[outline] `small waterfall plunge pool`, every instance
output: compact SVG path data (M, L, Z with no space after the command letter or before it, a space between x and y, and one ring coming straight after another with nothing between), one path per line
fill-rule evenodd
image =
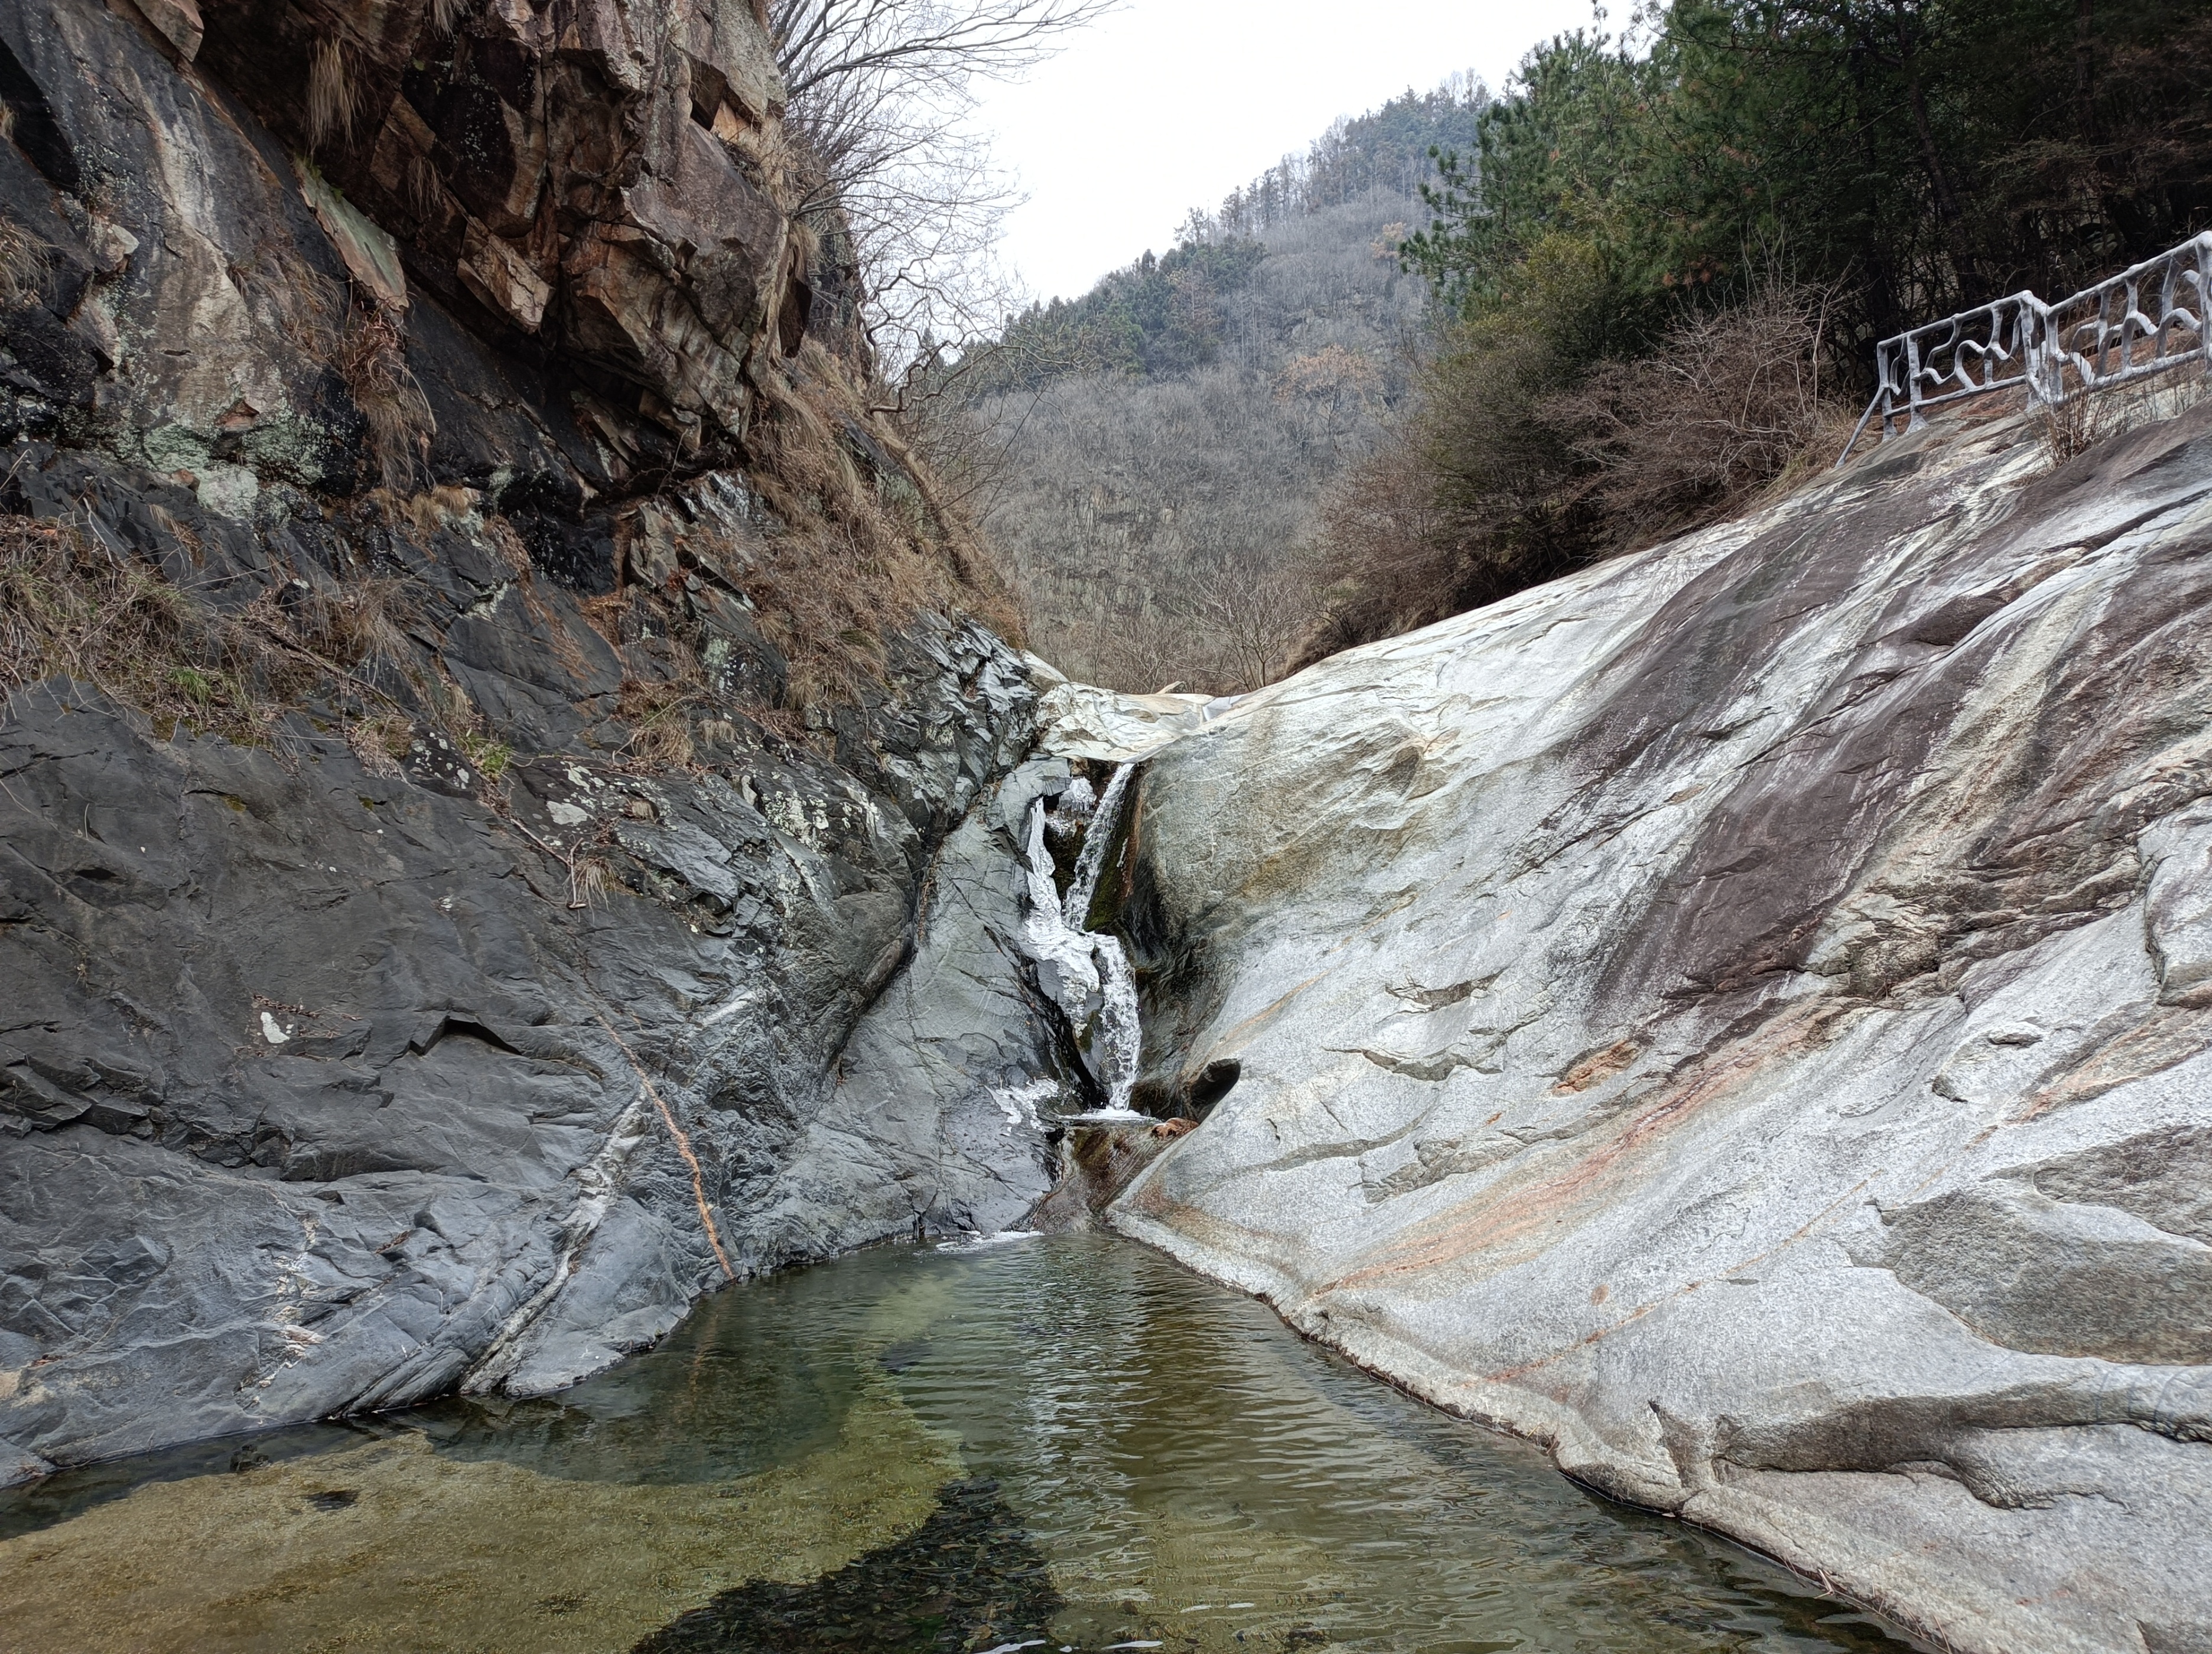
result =
M309 1426L66 1474L0 1496L0 1643L18 1654L104 1651L774 1651L773 1654L1161 1651L1866 1651L1910 1646L1769 1563L1677 1524L1606 1504L1558 1476L1534 1448L1443 1417L1301 1341L1264 1308L1131 1243L1082 1232L999 1244L882 1249L720 1292L662 1346L568 1393L532 1402L455 1401L350 1424Z

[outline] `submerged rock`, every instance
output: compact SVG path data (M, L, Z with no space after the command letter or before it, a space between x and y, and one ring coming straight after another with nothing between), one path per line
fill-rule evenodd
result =
M658 1641L696 1613L710 1620L726 1592L733 1602L820 1602L824 1569L833 1582L870 1572L879 1558L909 1559L916 1533L991 1533L989 1511L963 1487L958 1455L880 1381L862 1389L817 1450L727 1481L555 1470L489 1455L469 1460L439 1451L428 1436L404 1426L363 1426L357 1445L263 1461L244 1450L230 1470L150 1482L82 1511L61 1525L0 1540L0 1597L12 1650L48 1654L88 1648L174 1647L222 1651L303 1648L325 1639L377 1654L456 1654L472 1648L525 1646L548 1654L603 1654L644 1641L647 1646L717 1646L713 1642ZM1021 1556L1003 1541L974 1572L978 1582L1023 1577Z
M881 1654L958 1653L988 1640L998 1648L1049 1644L1052 1619L1065 1605L1048 1573L1044 1555L1030 1541L991 1481L951 1481L937 1492L938 1509L914 1532L804 1586L759 1581L725 1593L637 1644L635 1654L682 1654L682 1651L779 1651L779 1654L865 1649Z
M1324 663L1241 704L1152 757L1141 788L1140 862L1124 920L1145 971L1151 1092L1178 1096L1215 1075L1212 1111L1117 1201L1114 1224L1273 1303L1297 1325L1445 1407L1540 1439L1575 1477L1753 1543L1963 1651L2195 1649L2212 1618L2212 1245L2202 1192L2212 1169L2212 1012L2202 1003L2212 819L2212 410L2203 408L2098 447L2056 472L2020 420L1930 432L1749 517Z

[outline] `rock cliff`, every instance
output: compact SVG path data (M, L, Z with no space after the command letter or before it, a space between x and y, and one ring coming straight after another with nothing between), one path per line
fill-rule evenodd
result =
M469 1388L546 1390L653 1340L710 1284L893 1234L1011 1223L1049 1182L1042 1111L1089 1098L1061 1025L1016 970L1021 812L1066 766L1024 766L1037 698L1021 657L964 614L993 611L960 535L860 392L868 371L837 222L799 215L765 34L742 0L0 1L0 642L13 687L0 733L0 1481L180 1439Z
M1573 1476L1752 1542L1960 1651L2196 1651L2212 1642L2212 409L2201 406L2053 467L2021 419L1931 429L1747 519L1323 663L1186 733L1144 772L1124 918L1147 987L1149 1097L1206 1116L1119 1200L1119 1227L1270 1300L1298 1327L1449 1409L1540 1439Z

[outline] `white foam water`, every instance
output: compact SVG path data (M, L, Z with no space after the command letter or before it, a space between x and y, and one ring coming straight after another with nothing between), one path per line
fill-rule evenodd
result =
M969 1233L955 1239L940 1242L933 1250L939 1252L963 1253L993 1250L1004 1245L1042 1238L1042 1231L1010 1230L984 1233Z
M1133 1113L1127 1105L1137 1078L1140 1057L1139 1012L1133 972L1120 939L1109 934L1089 933L1101 977L1102 1006L1093 1029L1094 1049L1103 1045L1108 1060L1100 1063L1109 1088L1109 1111Z
M1096 1070L1108 1094L1107 1115L1118 1118L1134 1115L1129 1105L1140 1061L1139 1012L1132 969L1119 938L1080 928L1087 915L1133 764L1119 766L1097 806L1066 898L1060 900L1054 881L1054 865L1046 837L1047 817L1042 800L1031 802L1027 823L1025 872L1029 909L1024 921L1025 943L1044 983L1080 1037L1087 1030ZM999 1097L1001 1109L1009 1109L1009 1098Z
M1117 824L1122 798L1135 765L1127 762L1118 765L1095 810L1064 903L1063 916L1070 929L1083 931Z

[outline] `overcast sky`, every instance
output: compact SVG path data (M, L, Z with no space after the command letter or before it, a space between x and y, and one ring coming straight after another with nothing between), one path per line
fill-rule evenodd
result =
M1004 258L1037 296L1073 295L1147 249L1164 250L1191 207L1209 207L1290 152L1300 152L1338 116L1358 114L1407 88L1429 89L1455 70L1474 70L1497 89L1529 46L1562 30L1589 24L1592 0L1129 0L1119 12L1073 38L1066 50L1014 86L984 86L981 119L1000 162L1017 173L1030 201L1009 219Z

